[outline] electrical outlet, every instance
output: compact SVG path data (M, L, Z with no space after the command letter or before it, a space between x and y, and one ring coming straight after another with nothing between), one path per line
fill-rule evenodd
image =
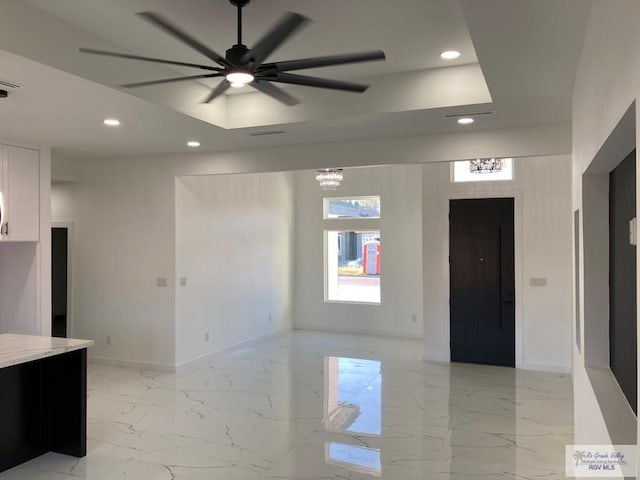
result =
M417 315L415 314L413 314L411 318L411 321L415 323L416 321L417 323Z
M158 287L167 287L168 283L167 282L167 278L162 277L158 277L156 283Z
M107 336L106 337L106 345L109 346L111 345L111 336L109 335Z
M205 332L204 336L205 342L208 342L210 340L210 336L209 332Z

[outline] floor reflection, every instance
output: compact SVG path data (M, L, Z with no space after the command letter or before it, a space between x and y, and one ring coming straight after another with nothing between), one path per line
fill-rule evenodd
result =
M356 471L373 475L380 476L382 471L381 466L380 450L334 442L326 442L326 461L330 464L346 467L352 471Z
M325 362L325 373L326 379L325 386L325 427L327 431L359 433L369 435L381 435L382 382L381 361L339 357L326 357Z

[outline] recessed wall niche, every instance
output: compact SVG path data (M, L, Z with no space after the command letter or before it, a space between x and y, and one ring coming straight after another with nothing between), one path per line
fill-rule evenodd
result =
M622 393L615 376L611 373L610 323L610 173L636 149L636 108L634 102L627 110L600 149L582 176L582 293L576 288L576 294L581 295L581 307L582 321L583 351L585 366L612 439L616 443L636 443L635 417L630 404Z

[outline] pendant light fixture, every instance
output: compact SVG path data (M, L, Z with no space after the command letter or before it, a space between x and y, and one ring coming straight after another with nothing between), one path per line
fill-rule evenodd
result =
M335 191L340 184L343 179L343 169L339 168L328 168L324 169L320 169L316 170L316 179L319 183L320 187L324 190Z

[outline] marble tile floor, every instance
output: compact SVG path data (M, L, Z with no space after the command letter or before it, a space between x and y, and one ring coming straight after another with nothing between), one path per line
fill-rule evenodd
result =
M51 453L1 474L0 480L138 479L143 480L374 480L551 479L564 478L564 445L573 443L572 383L569 376L478 365L429 363L422 360L422 341L296 331L240 348L227 355L203 361L176 374L94 364L89 365L88 454L83 460Z

